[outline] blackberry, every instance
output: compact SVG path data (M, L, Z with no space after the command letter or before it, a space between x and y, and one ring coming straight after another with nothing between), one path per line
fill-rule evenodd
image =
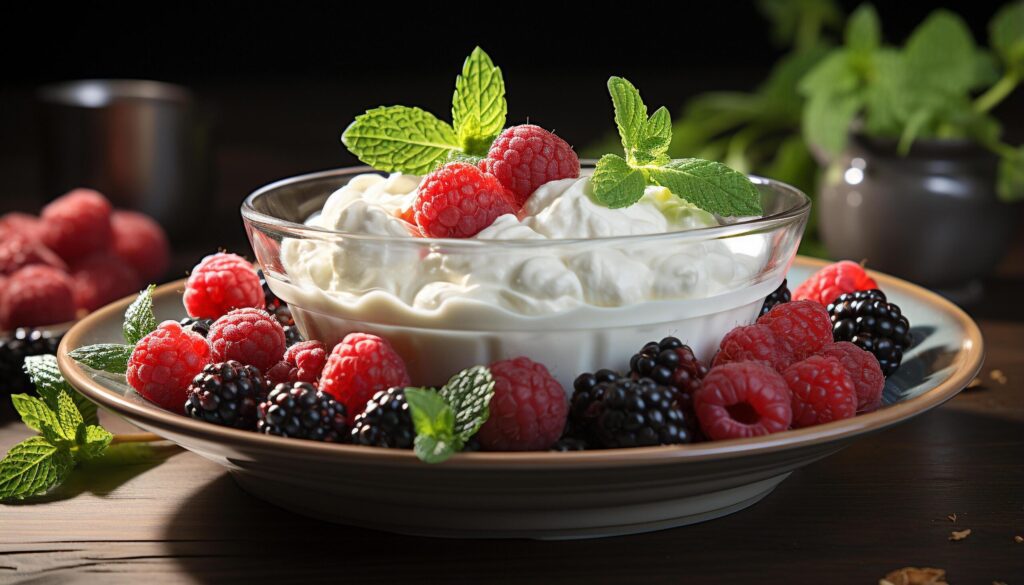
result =
M648 378L633 379L621 378L615 381L603 382L597 386L603 389L603 397L596 404L596 415L593 420L593 433L599 446L609 448L635 447L687 443L692 442L692 435L688 428L687 416L677 402L675 391Z
M207 319L187 317L179 321L182 328L191 330L193 332L200 335L204 338L208 336L210 329L214 323L214 319Z
M279 383L259 406L259 420L256 429L262 433L295 438L335 443L342 442L347 435L349 421L345 406L307 382Z
M760 315L764 315L777 305L791 301L791 292L788 288L788 279L784 279L781 285L770 294L766 298L760 311Z
M185 407L185 413L193 418L224 426L249 430L255 430L257 424L259 403L266 398L268 390L266 380L260 371L252 366L245 365L233 360L207 365L193 380L189 387Z
M267 312L271 314L283 327L294 327L295 322L290 309L287 304L281 304L275 307L268 305L266 307Z
M596 404L602 398L604 389L602 383L614 381L620 378L622 374L606 369L602 369L592 373L582 373L574 381L574 391L571 397L566 429L562 436L583 439L588 438L593 419L596 415Z
M556 442L551 448L550 450L559 452L580 451L588 449L588 443L583 439L571 437L563 437Z
M403 388L393 387L376 393L368 402L364 411L355 417L351 433L352 442L358 445L405 449L412 449L415 436L415 432Z
M850 341L862 349L875 355L885 376L891 375L900 365L904 352L912 343L909 323L897 305L889 302L883 292L877 289L842 294L827 306L833 328L834 341Z
M273 309L285 303L273 293L262 269L258 269L257 272L264 296L266 310L273 314Z
M687 420L691 433L695 435L698 427L693 405L693 396L702 385L702 381L709 371L708 367L697 359L691 348L674 337L667 337L658 342L649 342L629 360L632 379L649 378L659 384L675 389L677 393L676 400L687 415Z
M285 326L284 330L286 342L286 346L290 347L291 346L304 341L304 339L297 326L293 324L294 325Z
M58 346L63 335L43 330L28 328L18 328L13 332L13 336L0 340L0 386L6 394L13 394L30 392L34 387L29 376L23 370L25 357L40 355L55 355Z

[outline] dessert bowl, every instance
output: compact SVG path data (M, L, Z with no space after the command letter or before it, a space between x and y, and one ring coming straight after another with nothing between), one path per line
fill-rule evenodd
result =
M881 410L843 420L759 437L668 446L571 452L461 453L438 465L423 464L411 451L298 440L221 427L163 410L135 393L121 377L91 370L73 361L66 352L87 344L120 342L122 316L131 298L112 304L86 317L67 333L58 352L59 368L73 386L99 405L206 458L225 466L244 490L293 511L325 520L403 533L455 537L583 538L644 532L695 523L735 512L761 500L793 471L833 453L863 436L889 427L937 406L956 395L979 371L983 356L982 338L976 325L956 306L933 293L893 277L871 273L892 301L900 305L914 326L915 344L906 353L901 368L887 380ZM183 318L180 281L157 288L153 307L159 320ZM825 263L797 257L787 276L794 287Z
M367 224L387 222L363 206L347 206L348 215L332 221L350 229L328 229L308 224L322 209L329 214L334 193L349 182L374 183L392 198L387 182L407 182L394 188L401 194L416 186L409 176L376 174L370 167L354 167L294 177L262 187L244 200L242 214L251 243L273 292L290 306L296 322L306 337L332 344L354 331L376 334L389 340L406 363L415 384L440 385L456 370L524 355L544 364L568 392L576 374L601 368L626 369L628 357L646 341L677 335L702 359L709 359L726 331L754 321L764 298L780 285L793 260L811 206L808 198L795 188L767 179L753 177L765 215L755 218L715 218L694 208L678 207L670 211L698 223L692 229L609 237L543 238L508 215L495 221L490 238L442 239L415 237L393 227L366 234ZM587 217L585 202L554 222L593 222L600 233L603 221L644 221L637 210L609 210L621 216ZM539 188L530 200L553 201L575 186L573 178ZM559 232L574 233L573 228L561 225Z

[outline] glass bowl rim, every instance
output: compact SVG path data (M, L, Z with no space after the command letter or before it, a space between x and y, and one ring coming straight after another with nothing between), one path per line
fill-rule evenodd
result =
M241 214L246 224L280 233L283 237L325 240L355 240L369 243L418 245L473 248L488 247L543 247L555 244L561 245L607 243L631 244L667 240L687 240L702 241L740 236L753 233L763 233L794 222L810 214L811 200L803 191L786 183L752 174L748 175L752 182L795 196L801 201L798 205L778 213L723 225L660 233L612 236L589 238L497 239L412 237L370 234L327 229L286 220L256 210L253 204L255 199L275 190L303 182L368 173L387 173L366 165L358 165L302 174L278 180L258 188L245 198L241 206ZM592 166L594 161L582 160L583 166Z

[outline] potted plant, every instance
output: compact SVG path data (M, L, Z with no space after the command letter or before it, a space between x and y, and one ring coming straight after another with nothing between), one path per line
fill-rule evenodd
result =
M821 235L831 256L865 259L871 266L937 288L954 291L989 272L1002 256L1015 232L1020 209L1012 203L1024 199L1024 147L1003 143L1000 124L990 111L1024 80L1024 1L1003 6L994 16L989 27L989 49L977 46L969 29L957 15L945 10L933 11L900 48L883 44L878 17L870 4L859 7L847 22L844 45L834 49L800 80L799 89L806 99L803 115L803 134L826 169L820 186L817 211Z

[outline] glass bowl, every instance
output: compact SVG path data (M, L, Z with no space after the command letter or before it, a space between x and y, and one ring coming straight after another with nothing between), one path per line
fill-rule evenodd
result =
M725 221L722 225L665 233L580 239L441 239L345 232L304 224L322 209L329 196L358 175L377 172L368 167L353 167L298 176L269 184L246 197L241 210L248 236L272 291L290 305L297 324L305 336L333 345L351 331L369 332L388 339L407 363L413 385L440 385L461 368L524 355L546 365L569 393L576 374L601 368L627 370L629 357L647 342L673 334L692 347L698 358L709 360L726 331L755 320L764 298L780 285L793 260L811 207L807 196L789 185L753 176L766 215Z

